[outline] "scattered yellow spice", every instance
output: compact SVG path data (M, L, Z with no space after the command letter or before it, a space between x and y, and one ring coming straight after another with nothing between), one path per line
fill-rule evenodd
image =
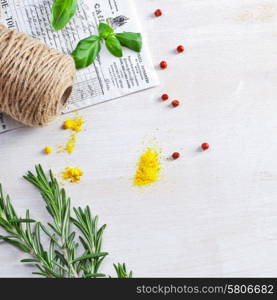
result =
M76 167L74 168L70 167L66 167L64 171L62 171L62 177L64 180L68 180L73 183L78 183L83 175L84 175L84 173L80 168Z
M137 170L133 181L134 185L139 186L145 186L157 181L160 179L160 169L161 171L159 154L156 149L150 148L148 148L141 156L139 160Z
M79 116L76 116L76 117L64 121L63 128L66 130L71 130L72 132L69 137L68 141L67 141L66 145L60 145L59 148L58 152L66 152L70 154L73 153L74 150L76 145L77 139L77 134L83 129L84 121L83 117Z
M76 139L77 133L72 133L69 138L65 146L64 145L60 145L59 148L58 152L69 152L67 153L72 154L75 148L77 139L77 137Z
M52 153L53 151L53 150L50 146L46 146L44 149L44 153L48 155Z
M65 120L63 126L64 129L69 129L76 132L80 132L81 131L83 127L84 121L83 117L79 116L77 116L72 119Z

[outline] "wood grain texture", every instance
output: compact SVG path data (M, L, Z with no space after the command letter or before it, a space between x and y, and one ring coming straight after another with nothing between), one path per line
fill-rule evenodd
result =
M75 206L90 204L93 209L108 226L104 241L104 249L110 253L103 270L110 274L114 274L111 267L112 262L125 261L134 272L135 276L159 277L248 276L277 276L277 120L276 116L277 106L277 2L272 0L186 0L139 0L138 11L147 36L154 62L157 66L161 60L166 59L170 67L165 71L157 69L161 82L160 87L83 110L82 114L87 120L85 132L79 135L76 152L70 156L63 154L44 155L40 153L44 146L58 144L66 140L67 133L59 129L63 120L43 129L23 128L0 136L0 180L11 195L16 206L21 213L29 207L34 217L47 221L48 217L37 192L20 177L37 163L58 172L68 165L79 166L85 170L85 175L80 185L66 185ZM141 189L133 187L130 179L133 175L138 156L145 147L154 144L163 150L163 179L151 188ZM0 244L0 277L29 277L32 269L19 262L25 255L4 244ZM165 92L183 103L178 109L171 109L168 102L164 103L159 100L160 94ZM176 150L182 153L182 159L173 162L165 158ZM198 148L201 143L208 141L212 148L203 154ZM155 18L151 12L160 7L164 12L163 17ZM182 54L176 54L174 49L179 44L183 44L187 51Z

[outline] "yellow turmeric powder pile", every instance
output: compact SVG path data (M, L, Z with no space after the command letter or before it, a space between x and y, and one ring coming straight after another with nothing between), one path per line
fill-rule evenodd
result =
M148 148L141 156L139 160L137 170L133 180L134 185L139 186L145 186L155 182L159 180L160 178L160 169L161 171L159 154L155 149L151 148Z
M71 119L65 120L63 126L64 129L69 129L75 132L80 132L83 128L84 121L83 117L77 116L75 118Z
M73 153L74 150L76 145L77 139L77 135L83 128L84 121L83 117L77 116L76 117L64 121L63 128L66 130L71 130L72 132L69 137L68 141L67 141L66 145L60 145L59 148L58 152L66 152L70 154Z
M70 167L66 167L64 171L62 171L62 177L64 180L68 180L73 183L78 183L83 175L84 175L84 173L80 168L76 167L74 168Z

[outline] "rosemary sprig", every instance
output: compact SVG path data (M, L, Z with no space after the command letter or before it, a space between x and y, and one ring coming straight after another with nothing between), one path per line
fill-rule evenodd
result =
M128 274L126 267L126 266L123 262L123 264L118 263L117 265L115 264L114 263L114 267L116 271L118 278L132 278L133 276L132 272L131 270Z
M50 170L48 178L40 165L35 167L36 174L29 172L24 178L35 186L39 190L46 205L46 208L52 218L52 222L45 225L30 218L29 210L26 211L25 218L18 217L9 197L4 195L1 184L0 185L0 226L8 235L0 235L0 240L4 241L16 247L22 251L29 254L32 258L23 259L22 262L34 264L38 270L32 273L45 277L64 278L89 278L106 277L106 275L100 272L101 265L108 253L102 251L102 239L106 224L98 228L98 216L93 217L88 206L84 209L80 208L73 208L74 216L71 216L71 200L66 194L65 190L60 188L57 180ZM125 264L114 265L118 278L128 278L132 277L132 271L128 274ZM41 237L42 232L48 237L49 244L47 250L42 246ZM76 232L72 230L73 226L80 231L79 240L83 250L79 249L79 244L76 240Z

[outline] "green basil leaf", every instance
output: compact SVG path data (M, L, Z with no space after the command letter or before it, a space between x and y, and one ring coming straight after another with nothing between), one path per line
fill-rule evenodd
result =
M71 19L75 14L76 13L77 5L77 0L55 0L52 7L52 12L51 25L53 29L57 31L65 27L65 26Z
M120 33L116 34L116 38L118 39L122 46L126 47L134 51L139 52L141 51L142 45L142 37L140 33L124 32L125 33Z
M106 39L111 35L115 32L114 31L112 27L105 23L100 23L98 28L99 34L101 38Z
M123 52L122 47L119 41L116 37L112 36L111 36L106 39L106 46L110 53L115 56L117 57L121 57L123 56Z
M75 50L71 54L75 62L76 68L79 69L84 68L90 65L94 62L100 51L101 47L100 40L98 36L93 35L80 41L77 46Z

